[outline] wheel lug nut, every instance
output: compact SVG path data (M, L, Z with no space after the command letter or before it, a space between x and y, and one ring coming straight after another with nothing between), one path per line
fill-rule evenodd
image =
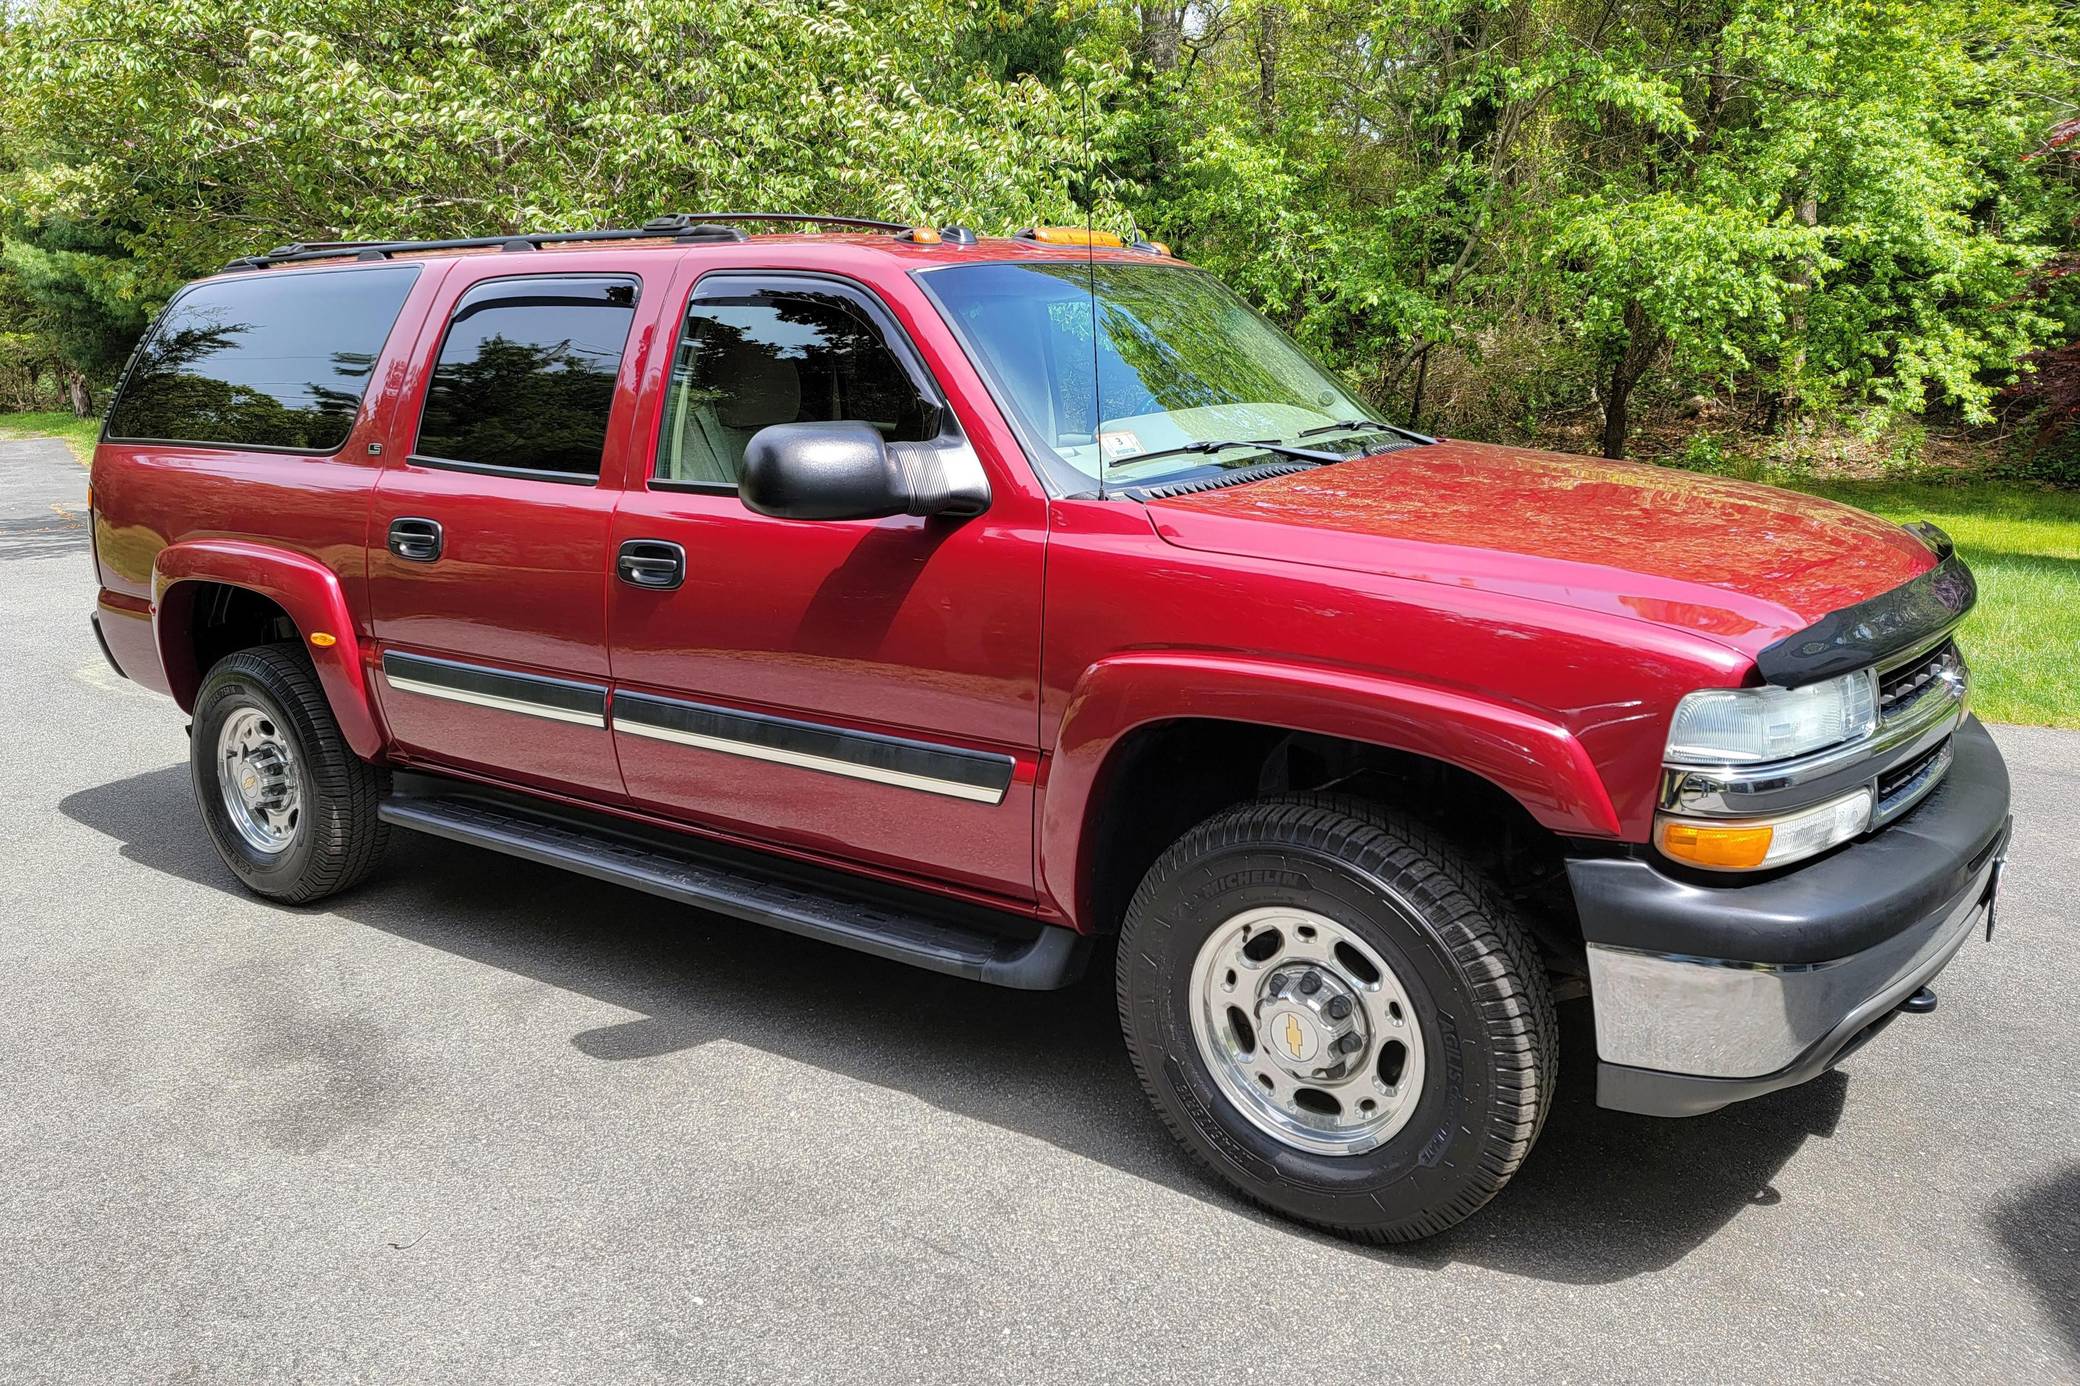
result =
M1303 994L1311 995L1320 989L1322 982L1318 974L1310 971L1301 978L1299 984L1299 989Z
M1331 1000L1325 1008L1325 1014L1331 1019L1340 1021L1349 1015L1352 1008L1351 1003L1348 998L1339 996Z
M1355 1033L1350 1033L1341 1037L1337 1043L1337 1049L1346 1054L1356 1054L1363 1046L1364 1040Z

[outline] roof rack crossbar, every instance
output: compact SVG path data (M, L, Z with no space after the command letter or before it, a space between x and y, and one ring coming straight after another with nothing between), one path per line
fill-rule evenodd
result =
M912 224L873 219L816 214L756 212L702 212L665 214L646 223L644 229L676 231L701 223L739 221L816 224L859 228L897 233L912 230Z
M264 254L234 259L225 266L226 271L265 268L275 265L336 258L385 259L400 253L492 248L507 250L535 249L544 245L692 237L706 238L702 231L717 224L737 221L816 224L900 233L912 230L909 224L861 218L795 213L740 212L670 213L648 221L642 227L412 241L339 241L299 242L280 246Z

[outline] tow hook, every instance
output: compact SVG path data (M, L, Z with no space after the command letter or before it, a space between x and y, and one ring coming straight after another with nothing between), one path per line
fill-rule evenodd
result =
M1985 940L1990 943L1994 930L1996 905L2007 861L2007 853L2012 841L2013 818L2011 814L2004 823L1980 903L1984 911Z
M1997 899L2006 863L2005 853L1995 859L1981 903L1985 912L1985 938L1989 943L1993 936Z
M1901 1012L1912 1015L1919 1015L1931 1013L1937 1008L1938 996L1931 987L1924 985L1902 1002L1897 1009Z

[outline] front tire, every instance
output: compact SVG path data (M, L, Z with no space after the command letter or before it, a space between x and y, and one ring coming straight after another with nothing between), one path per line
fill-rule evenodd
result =
M1173 845L1147 874L1122 925L1117 979L1121 1023L1136 1070L1158 1111L1185 1148L1253 1200L1284 1214L1361 1241L1404 1242L1435 1234L1471 1215L1498 1193L1525 1158L1549 1108L1557 1069L1557 1036L1550 992L1536 950L1510 910L1460 854L1418 825L1358 800L1299 795L1241 805L1214 816Z
M360 760L347 745L312 668L298 645L278 644L237 651L212 666L197 697L191 734L191 772L201 814L219 854L243 883L257 894L288 903L305 904L350 887L372 871L387 840L387 828L376 812L387 785L387 773Z

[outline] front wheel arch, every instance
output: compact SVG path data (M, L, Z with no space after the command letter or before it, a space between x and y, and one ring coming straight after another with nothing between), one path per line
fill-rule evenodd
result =
M1550 836L1618 840L1624 829L1600 773L1580 741L1562 724L1522 708L1406 680L1273 660L1191 651L1129 653L1101 661L1081 677L1054 738L1036 830L1040 883L1045 895L1083 931L1104 931L1116 924L1121 896L1106 910L1098 867L1106 852L1103 825L1120 767L1143 736L1178 723L1224 729L1228 735L1317 738L1440 764L1495 791Z

